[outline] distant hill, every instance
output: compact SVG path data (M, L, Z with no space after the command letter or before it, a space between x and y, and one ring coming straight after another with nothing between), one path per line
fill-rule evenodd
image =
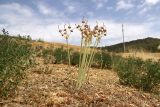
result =
M125 43L126 47L126 52L133 51L140 51L155 52L160 52L160 39L156 38L155 38L147 37L149 38L135 40L133 41L127 42ZM29 35L27 36L12 36L8 35L7 37L18 40L25 40L30 41L30 42L34 48L36 46L41 46L46 48L49 47L54 47L59 48L57 47L62 47L66 48L68 46L64 43L56 43L46 42L42 40L43 41L36 40L32 40L30 36ZM118 43L120 44L117 44L109 46L102 47L103 50L106 50L110 52L123 52L123 43ZM79 50L80 46L70 45L69 44L70 48L74 49ZM0 34L0 39L5 35L1 34Z
M65 43L61 43L51 42L47 42L40 39L36 40L32 40L32 39L29 35L25 36L19 36L21 35L17 36L13 36L9 35L0 34L0 39L3 37L8 37L8 38L22 41L26 41L26 40L31 43L32 46L35 47L51 48L59 48L63 47L65 50L67 48L67 44ZM70 48L73 49L79 50L80 47L78 46L73 45L69 45Z
M126 42L125 44L126 48L126 52L133 51L140 51L155 52L160 52L160 50L157 48L160 47L160 39L156 38L147 37L149 38L134 40L135 41ZM120 44L111 45L113 46L106 46L101 49L105 50L108 50L110 52L123 52L123 43L118 43Z

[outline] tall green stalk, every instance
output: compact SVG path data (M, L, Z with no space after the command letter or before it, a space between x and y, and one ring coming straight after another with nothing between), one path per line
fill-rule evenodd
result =
M80 68L81 64L80 66L81 62L82 53L83 49L82 51L83 47L83 35L81 38L81 43L80 52L79 65L79 70Z
M71 73L71 64L70 53L69 46L68 39L66 39L67 44L67 48L68 58L68 63L69 73Z
M98 43L99 42L95 42L94 44L94 48L89 47L91 46L91 41L86 41L83 48L84 48L84 51L82 53L82 62L81 62L79 70L78 75L77 85L76 86L78 90L82 87L86 80L88 76L88 72L92 62L95 52L95 47L97 47Z
M82 59L80 60L82 60L80 64L79 63L80 67L78 73L77 84L76 85L77 89L80 89L84 82L83 83L85 76L85 69L84 71L85 62L87 55L87 44L85 41L84 45L85 46L81 49L85 51L82 52Z
M87 74L86 79L88 80L89 79L88 76L89 69L91 66L95 53L95 49L98 45L98 43L99 42L95 41L94 46L94 48L92 48L91 56L89 60L87 70Z

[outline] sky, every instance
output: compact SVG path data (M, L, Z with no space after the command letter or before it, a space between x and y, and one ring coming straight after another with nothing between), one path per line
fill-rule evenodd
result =
M150 37L160 38L160 0L0 0L0 29L5 28L10 34L15 35L21 34L22 35L30 35L34 39L38 39L40 38L46 41L51 42L58 42L65 43L65 38L61 37L58 31L58 25L62 27L65 24L71 24L73 27L76 24L81 23L82 18L85 17L88 21L91 26L95 25L97 20L99 24L105 23L108 32L106 37L102 38L101 42L101 46L111 45L122 42L122 24L124 24L125 41L128 41ZM71 44L78 45L80 44L80 32L76 31L71 34L69 41Z

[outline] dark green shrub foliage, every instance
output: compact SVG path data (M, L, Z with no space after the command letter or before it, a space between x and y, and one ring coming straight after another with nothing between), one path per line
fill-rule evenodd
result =
M28 68L32 63L31 54L32 54L31 49L31 45L28 44L27 41L23 41L3 35L0 35L0 97L5 96L7 96L11 94L11 92L13 92L17 85L23 77L24 75L24 70Z
M140 61L130 58L129 59L123 60L120 61L118 67L117 67L119 78L120 76L120 82L123 84L132 85L136 86L137 84L138 82L139 84L140 78L137 78L141 75L139 73L138 75L141 65L139 67L137 63L138 62Z
M102 52L102 57L103 61L102 68L104 68L111 69L112 63L111 55L108 53L106 53Z
M160 84L160 62L154 62L150 60L147 60L145 63L146 69L145 67L146 71L146 74L142 76L143 89L147 90L148 91L152 90L152 88L153 88L159 84Z
M101 60L101 54L99 53L95 53L94 58L94 59L91 66L96 68L100 68L101 66L102 61Z
M43 49L42 52L43 57L47 57L49 55L53 56L54 54L54 50L50 48L46 48L48 49Z
M130 59L120 60L118 66L117 64L116 70L118 71L118 75L120 79L120 82L123 84L133 86L137 88L141 89L145 91L153 91L151 90L160 84L160 63L158 62L154 62L150 60L144 61L143 61L140 59L128 58Z
M71 64L74 65L78 65L79 63L79 59L80 55L79 52L74 52L73 54L72 52L71 60Z
M115 70L116 71L118 71L118 68L122 60L123 62L124 58L121 57L121 56L113 54L111 54L111 59L112 63L111 68Z
M93 62L92 67L100 68L104 68L111 69L112 63L111 55L108 53L103 52L101 53L96 53L94 57L94 61Z
M21 40L26 40L31 41L32 39L30 35L22 36L20 34L16 36L19 36L17 37L13 37Z
M55 63L59 64L62 63L67 64L68 62L68 57L67 50L64 50L62 46L61 48L56 48L54 51Z
M42 55L44 59L44 64L54 64L55 62L54 54L54 50L51 48L46 48L48 49L43 49L42 51Z

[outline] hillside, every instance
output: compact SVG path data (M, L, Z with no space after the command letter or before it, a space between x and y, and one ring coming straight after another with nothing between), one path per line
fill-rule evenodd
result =
M11 39L15 39L17 41L25 41L26 40L31 43L32 47L36 48L36 47L51 48L59 48L64 47L62 48L67 48L67 44L65 43L50 42L48 42L41 40L32 40L30 36L19 36L21 35L17 36L9 35L7 37ZM71 45L68 46L72 49L74 49L79 50L79 46ZM6 35L0 34L0 39Z
M160 44L160 40L159 38L155 38L147 37L149 38L135 40L128 42L125 43L126 47L126 52L133 51L139 51L154 52L158 52L159 50L158 51L158 47ZM108 46L101 48L105 50L106 49L110 52L123 52L123 43L118 43L120 44L110 45L112 46Z
M158 50L158 48L160 45L160 39L158 38L157 38L147 37L149 38L139 39L131 41L125 43L126 48L126 52L138 51L153 52L160 52L160 50ZM62 47L67 48L67 45L64 43L60 43L52 42L54 43L43 41L33 40L29 37L25 36L27 37L19 36L21 37L13 36L7 36L10 38L24 40L29 40L33 47L37 47L38 46L46 48L50 47L54 48L58 48ZM110 52L123 52L123 43L118 43L120 44L117 44L109 46L102 47L103 50L106 50ZM72 49L79 50L80 47L75 45L70 45L68 46ZM0 39L2 36L3 35L0 35Z

